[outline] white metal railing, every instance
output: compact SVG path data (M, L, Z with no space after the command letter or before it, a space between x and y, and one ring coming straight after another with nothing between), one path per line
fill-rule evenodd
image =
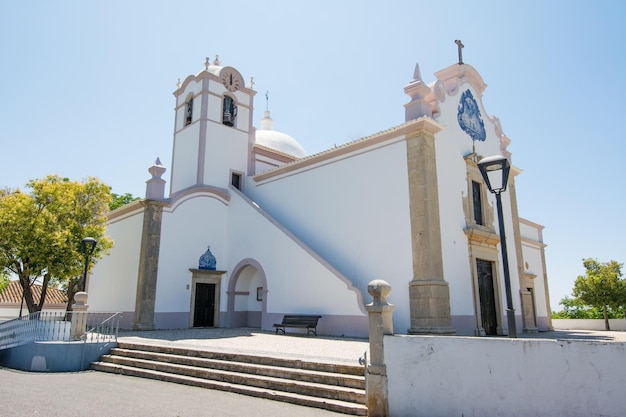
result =
M39 341L51 341L68 342L81 341L85 343L103 343L116 341L119 327L120 313L96 312L81 312L70 311L66 312L37 312L18 318L0 323L0 350Z

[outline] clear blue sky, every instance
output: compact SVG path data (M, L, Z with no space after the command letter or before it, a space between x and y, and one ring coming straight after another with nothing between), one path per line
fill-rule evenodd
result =
M516 180L520 215L546 227L544 233L552 306L557 311L559 299L570 293L576 276L584 273L583 257L626 262L625 165L626 148L622 125L626 108L626 23L626 1L522 1L274 1L20 1L0 0L0 150L0 187L20 187L29 180L56 173L77 180L92 175L111 185L115 193L143 196L149 167L158 156L169 169L172 146L174 91L177 79L202 70L205 56L219 54L222 64L237 67L247 80L253 75L257 92L255 120L262 118L267 90L275 129L293 135L312 154L404 122L404 90L418 61L425 82L433 82L433 73L457 62L456 38L464 42L464 61L478 69L488 86L483 98L487 113L500 118L505 135L510 138L513 164L525 171Z

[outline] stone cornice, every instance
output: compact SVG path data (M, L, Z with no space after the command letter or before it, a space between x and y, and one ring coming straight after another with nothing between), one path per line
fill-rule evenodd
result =
M525 278L529 280L533 280L537 278L537 275L529 272L525 272L524 275Z
M469 227L463 230L470 243L471 243L495 247L500 241L499 235L493 232L476 227Z
M541 249L545 249L548 245L544 243L530 238L525 237L521 237L521 241L523 244Z
M293 156L267 147L259 144L254 144L252 152L256 154L272 158L280 161L286 163L292 162L299 159Z
M142 200L137 200L122 206L108 213L107 216L108 221L119 220L120 217L125 217L131 214L136 211L138 212L143 209Z
M422 117L403 124L361 139L306 157L268 171L255 175L253 178L255 182L260 182L271 178L302 169L321 162L348 154L372 146L377 145L401 136L408 137L417 136L425 132L431 135L435 134L442 130L444 126L429 117Z
M226 273L227 273L227 271L217 270L199 269L195 268L189 268L189 271L193 273L204 275L216 275L220 276Z

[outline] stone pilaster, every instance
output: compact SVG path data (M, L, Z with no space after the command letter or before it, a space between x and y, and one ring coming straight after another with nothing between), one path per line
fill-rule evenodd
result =
M413 269L413 279L409 285L411 325L410 334L454 334L455 331L451 324L449 287L443 276L443 263L440 224L440 216L435 145L435 135L442 127L428 117L423 117L415 132L407 136L407 158L409 181L410 218L411 226Z
M143 224L139 263L135 312L133 327L134 330L150 330L154 329L154 317L160 243L161 234L162 212L164 203L151 200L145 200L141 202L144 206Z
M384 345L383 341L384 335L393 335L393 327L392 314L394 309L393 305L387 302L387 297L391 291L390 285L385 280L373 280L368 285L368 292L373 298L372 303L366 305L369 319L369 348L370 356L367 368L367 405L369 417L384 417L388 416L388 389L386 369L384 358Z

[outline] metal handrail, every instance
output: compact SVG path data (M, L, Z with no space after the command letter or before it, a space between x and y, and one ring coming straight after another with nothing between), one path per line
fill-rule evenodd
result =
M107 341L117 341L117 339L119 328L119 322L123 314L118 312L116 313L106 313L111 315L99 323L87 330L81 338L86 344L88 340L91 342L99 343ZM103 312L98 314L104 314Z
M17 318L0 323L0 350L25 344L31 343L34 338L37 331L37 326L41 312L37 312Z
M0 323L0 350L40 341L49 341L70 342L79 340L85 343L117 342L121 313L63 311L65 312L36 312L26 316ZM76 323L80 323L81 329L76 329Z

